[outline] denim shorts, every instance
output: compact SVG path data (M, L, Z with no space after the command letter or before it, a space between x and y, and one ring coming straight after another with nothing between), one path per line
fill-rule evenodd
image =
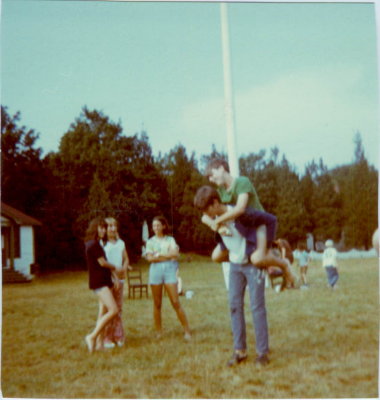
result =
M153 263L150 265L149 276L149 285L157 285L166 283L167 284L173 284L177 283L177 278L176 274L178 267L178 261L166 261L162 262Z

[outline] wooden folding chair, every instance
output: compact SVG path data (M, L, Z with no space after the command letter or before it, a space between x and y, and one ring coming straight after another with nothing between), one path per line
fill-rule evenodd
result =
M135 295L136 291L140 293L140 298L142 298L142 295L144 291L148 299L148 284L142 282L142 273L140 268L136 267L131 270L127 270L128 292L128 298L135 298Z

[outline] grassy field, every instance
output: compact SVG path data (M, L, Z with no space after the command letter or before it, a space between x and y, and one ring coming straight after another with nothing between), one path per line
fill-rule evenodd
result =
M256 369L252 320L248 310L246 317L248 329L249 359L236 368L228 369L225 365L232 352L232 340L227 299L221 267L199 257L190 262L182 262L179 268L186 288L195 292L193 299L180 297L195 335L190 343L184 342L181 328L166 296L163 305L164 338L156 339L152 331L152 299L129 300L125 296L124 321L128 342L126 347L109 350L89 355L83 341L84 336L93 328L97 313L97 300L88 289L86 272L67 272L41 277L29 284L3 286L2 346L2 396L7 397L50 398L286 398L378 398L379 273L377 259L341 260L339 289L333 292L327 288L324 270L315 264L309 268L310 290L289 290L279 294L268 288L266 294L270 334L271 362L266 369ZM143 264L143 272L147 277L148 266Z

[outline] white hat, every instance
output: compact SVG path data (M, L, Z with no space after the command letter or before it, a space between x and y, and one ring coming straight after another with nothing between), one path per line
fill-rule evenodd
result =
M334 242L330 239L326 241L325 244L326 247L333 247L334 243Z

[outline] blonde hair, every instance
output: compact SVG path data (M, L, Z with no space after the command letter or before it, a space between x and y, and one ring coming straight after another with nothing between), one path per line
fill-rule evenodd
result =
M118 239L120 238L118 230L119 230L119 224L117 220L113 217L109 217L105 218L105 221L107 225L107 229L109 225L114 224L116 227L117 228L116 237Z

